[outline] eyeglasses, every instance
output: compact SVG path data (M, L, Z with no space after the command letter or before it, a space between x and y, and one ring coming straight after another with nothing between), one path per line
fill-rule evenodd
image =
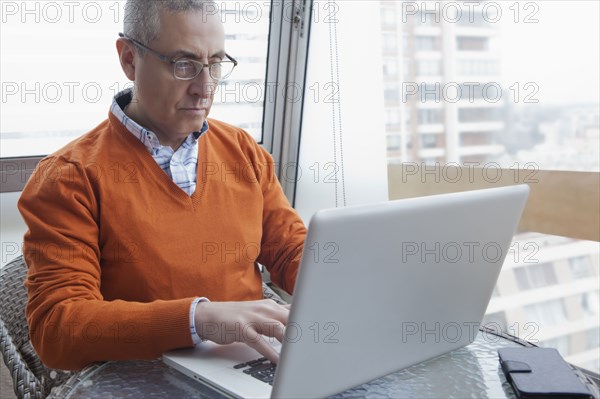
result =
M152 49L138 41L120 32L119 36L128 40L140 47L152 53L164 62L173 65L173 75L175 79L182 80L192 80L201 73L204 67L208 67L210 77L215 81L223 80L229 77L238 63L235 59L225 53L226 60L209 64L205 64L199 61L182 58L183 59L172 59Z

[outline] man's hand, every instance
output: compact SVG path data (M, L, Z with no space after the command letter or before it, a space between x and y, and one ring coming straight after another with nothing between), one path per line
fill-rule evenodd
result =
M283 342L285 325L287 324L290 305L280 305L269 299L239 302L199 302L194 316L196 328L201 338L220 344L228 344L236 342L243 342L253 348L274 363L278 362L279 356L263 336L274 337L279 341Z

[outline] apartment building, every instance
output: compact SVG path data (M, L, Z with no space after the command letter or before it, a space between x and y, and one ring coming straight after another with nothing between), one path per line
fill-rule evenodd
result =
M481 13L473 13L472 19L466 17L468 10L462 9L462 17L457 19L456 7L465 7L461 2L427 2L381 1L381 25L388 163L412 162L443 165L450 162L483 164L495 161L506 167L518 162L521 167L528 162L534 162L543 169L561 169L580 170L573 165L584 161L586 170L597 170L598 166L594 151L598 144L597 114L577 106L572 113L566 106L561 108L565 116L552 123L539 123L532 111L522 111L517 104L507 103L508 88L501 86L497 40L502 33L497 24L489 23ZM596 372L600 371L600 318L599 247L597 243L535 233L517 234L507 257L484 321L494 327L544 346L556 347L568 361ZM511 144L528 148L520 151L506 147ZM526 131L530 133L516 137L518 131ZM533 129L523 130L523 121ZM536 112L557 112L545 109Z
M474 13L472 23L466 11L450 16L442 10L444 2L425 2L381 1L382 38L383 44L386 127L389 163L398 163L404 161L433 163L460 162L477 162L482 164L504 151L504 146L498 143L497 138L504 128L504 101L499 81L499 61L493 47L495 37L498 33L497 27L485 21L481 13Z
M600 293L598 289L600 257L598 253L598 243L536 233L520 234L513 243L503 266L493 297L490 302L484 322L490 327L504 331L542 346L557 348L567 361L597 372L599 368L599 352L600 324L599 319Z

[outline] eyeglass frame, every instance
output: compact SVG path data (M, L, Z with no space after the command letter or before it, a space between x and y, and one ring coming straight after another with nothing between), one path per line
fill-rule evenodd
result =
M120 32L119 37L130 41L136 45L152 53L157 56L160 60L166 63L173 65L173 76L176 80L180 80L185 81L194 79L203 71L205 67L208 67L209 75L213 80L218 81L224 79L230 76L233 71L238 64L238 61L233 58L229 54L225 53L225 57L227 57L230 61L220 61L216 63L210 64L205 64L199 61L190 59L186 59L185 57L174 59L160 53L135 39L132 38ZM195 64L200 64L200 68L198 72L195 76L188 78L183 78L175 76L175 63L184 59ZM220 64L223 62L232 62L233 66L232 70L229 75L225 78L216 79L212 76L211 72L210 67L215 64Z

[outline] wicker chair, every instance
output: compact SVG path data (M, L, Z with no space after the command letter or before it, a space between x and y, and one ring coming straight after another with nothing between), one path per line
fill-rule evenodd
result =
M25 307L27 300L27 293L24 283L27 272L27 267L22 255L0 269L0 348L4 362L8 368L12 378L14 391L18 398L45 398L53 387L60 385L70 377L72 373L48 368L42 364L29 339L29 332L25 314Z

